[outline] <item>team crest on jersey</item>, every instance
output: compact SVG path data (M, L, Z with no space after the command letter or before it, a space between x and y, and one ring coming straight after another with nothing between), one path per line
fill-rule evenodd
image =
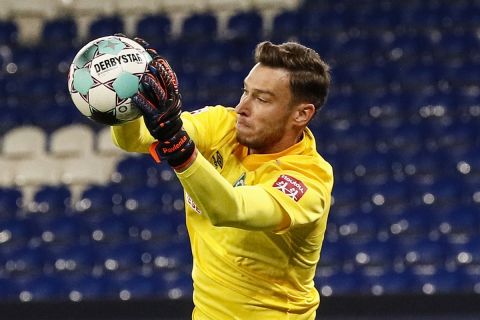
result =
M244 171L242 174L236 181L233 185L233 187L244 186L246 185L246 181L245 183L246 178L246 174Z
M308 189L303 182L291 176L287 175L280 175L280 176L273 185L273 187L281 191L294 200L298 202Z
M223 158L219 151L215 151L217 152L212 156L212 163L216 169L218 168L222 169L223 167Z

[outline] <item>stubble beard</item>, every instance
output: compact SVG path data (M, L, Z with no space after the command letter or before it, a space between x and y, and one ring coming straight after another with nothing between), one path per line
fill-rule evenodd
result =
M257 150L259 151L267 149L273 146L277 142L281 139L282 135L282 130L279 128L273 128L275 129L270 129L268 133L264 131L259 135L256 136L254 135L241 134L237 129L236 134L236 138L239 143L244 146L252 150Z

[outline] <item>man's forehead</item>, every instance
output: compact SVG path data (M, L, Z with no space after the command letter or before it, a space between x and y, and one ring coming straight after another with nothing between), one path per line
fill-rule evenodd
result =
M279 68L274 68L265 66L260 64L256 64L247 76L244 81L245 85L249 87L251 86L251 90L261 91L261 92L273 94L273 92L281 87L289 86L289 74L287 70Z

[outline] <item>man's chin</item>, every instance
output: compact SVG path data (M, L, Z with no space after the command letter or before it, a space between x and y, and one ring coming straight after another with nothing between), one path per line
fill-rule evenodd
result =
M236 136L237 141L241 144L247 147L250 147L251 142L250 144L249 140L246 135L241 132L237 129Z

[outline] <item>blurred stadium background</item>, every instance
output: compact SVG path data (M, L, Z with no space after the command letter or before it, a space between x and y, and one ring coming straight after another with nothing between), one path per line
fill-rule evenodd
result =
M187 111L214 104L234 106L239 98L243 79L252 65L252 53L256 42L263 40L282 41L295 40L315 48L332 67L333 85L327 106L310 126L316 134L320 153L335 166L334 201L315 283L324 299L318 314L324 319L408 319L478 319L480 286L480 0L323 0L246 0L170 0L154 1L74 0L1 1L0 21L0 318L9 320L30 316L34 319L170 319L190 317L192 289L190 275L191 259L183 215L183 193L170 168L156 165L147 157L127 154L112 147L108 129L94 124L77 112L68 95L66 81L67 69L78 49L91 39L119 32L142 36L167 57L178 74Z

